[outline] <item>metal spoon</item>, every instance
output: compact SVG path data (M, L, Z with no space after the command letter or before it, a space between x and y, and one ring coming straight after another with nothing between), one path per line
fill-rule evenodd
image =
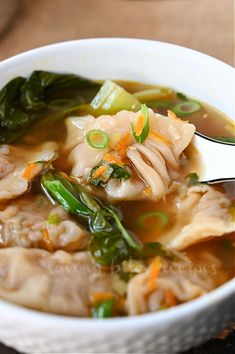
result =
M213 184L217 183L235 181L235 144L216 140L212 138L206 136L200 133L196 132L192 142L201 156L201 158L203 165L203 171L199 177L200 183L206 183Z

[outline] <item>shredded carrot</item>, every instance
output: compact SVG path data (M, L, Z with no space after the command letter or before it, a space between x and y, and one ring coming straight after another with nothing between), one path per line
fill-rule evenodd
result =
M158 133L151 131L150 130L149 136L163 142L164 144L171 145L171 141L164 136Z
M92 175L92 178L95 179L99 177L105 173L108 169L108 167L103 165L99 167L98 168Z
M168 117L172 119L174 119L178 121L183 121L179 118L178 118L174 112L170 110L167 110ZM189 122L185 120L184 120L184 122Z
M146 187L143 191L143 192L145 196L152 196L152 191L150 187Z
M25 170L23 174L23 176L26 180L30 181L35 175L35 171L38 167L36 163L32 163L28 165Z
M105 293L92 293L91 296L91 300L93 304L101 301L105 301L110 299L113 298L113 294L108 292L103 292Z
M157 256L158 257L155 257L150 266L150 272L148 281L147 286L148 292L153 292L156 288L156 280L160 272L161 266L161 257Z
M134 130L135 130L135 134L138 136L140 136L143 130L145 123L145 118L141 113L137 119L137 120Z
M49 233L47 229L43 229L42 234L43 232L43 241L45 242L47 250L51 252L54 250L52 242L50 238Z
M122 157L126 155L126 153L127 149L130 144L131 140L131 134L128 132L126 132L123 137L120 138L118 142L114 145L113 149L118 152L118 154Z
M103 160L110 163L114 163L122 167L123 165L124 167L124 163L116 157L113 155L109 153L106 153L104 156Z
M176 299L172 291L173 290L168 289L170 290L166 290L164 293L165 299L165 304L167 308L172 307L176 305Z

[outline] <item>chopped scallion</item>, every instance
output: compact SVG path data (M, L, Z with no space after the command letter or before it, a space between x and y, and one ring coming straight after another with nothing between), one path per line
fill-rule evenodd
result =
M87 134L87 143L92 147L96 149L101 149L106 148L109 144L109 138L108 134L101 130L90 130Z
M177 116L182 117L192 114L198 111L202 108L200 103L199 103L195 101L185 101L187 102L178 103L172 110Z
M131 125L132 129L132 133L135 139L138 143L143 143L144 141L147 137L149 133L149 114L148 107L144 104L142 104L141 107L141 114L138 118L135 127L133 123Z
M198 177L197 173L190 173L190 174L185 177L188 178L189 178L189 184L190 186L195 185L199 183L199 175Z
M155 211L153 212L147 212L140 215L136 221L136 224L141 228L147 230L149 230L149 226L148 226L150 217L151 218L155 218L158 222L160 219L160 225L162 228L166 227L169 223L169 217L167 213L159 211Z

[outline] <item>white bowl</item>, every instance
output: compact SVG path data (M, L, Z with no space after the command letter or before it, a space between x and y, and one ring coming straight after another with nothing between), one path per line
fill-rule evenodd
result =
M0 340L26 353L116 353L171 353L181 351L197 345L216 333L235 319L234 308L234 293L235 283L233 279L219 288L198 299L161 312L126 318L119 318L102 320L72 318L52 315L22 308L0 300ZM234 99L235 93L233 68L215 59L195 51L170 44L144 40L128 39L115 39L94 39L73 41L47 46L21 54L0 63L0 87L17 75L27 76L34 70L46 70L75 73L93 79L102 79L106 78L137 81L153 84L159 84L169 86L214 106L232 118L235 114Z

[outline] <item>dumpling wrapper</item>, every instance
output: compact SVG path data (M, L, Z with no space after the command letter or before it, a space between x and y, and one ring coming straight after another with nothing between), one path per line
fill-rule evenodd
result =
M86 180L92 168L96 166L104 157L106 153L117 154L112 147L124 136L129 133L129 140L126 152L126 156L130 163L130 167L138 173L142 177L123 181L110 181L105 188L107 198L114 200L135 200L144 199L159 200L166 194L172 181L171 169L178 170L180 155L189 144L195 131L195 126L178 118L171 112L166 116L156 114L149 108L150 124L150 132L143 144L137 144L131 132L131 123L135 123L139 116L140 112L135 113L127 111L122 111L112 116L108 115L103 115L95 119L92 116L82 117L82 121L79 125L79 118L70 118L66 121L68 132L67 142L68 146L74 146L75 142L75 131L77 131L77 144L73 149L70 155L70 161L72 166L72 175L81 179ZM92 147L87 143L86 136L87 132L94 129L98 129L104 131L109 135L110 141L109 147L98 150ZM120 184L121 191L117 188ZM72 144L68 144L71 140Z
M24 172L29 163L40 162L47 162L51 161L56 158L56 152L58 148L58 144L54 142L48 142L40 145L34 148L17 147L9 146L9 153L3 155L5 162L0 159L0 163L4 164L5 163L11 164L11 168L3 176L0 180L0 202L6 201L17 197L25 193L28 189L29 185L29 181L23 177ZM37 174L39 174L43 168L43 165L37 169ZM2 169L4 168L2 164ZM1 150L0 155L1 157Z
M172 203L176 206L175 219L175 226L167 233L159 237L155 240L161 243L165 246L177 250L182 250L192 245L206 240L212 237L218 237L231 232L235 231L235 225L229 210L231 202L225 195L209 185L198 185L186 189L185 195L178 195Z
M70 251L75 251L83 249L86 247L88 240L88 232L74 220L70 216L61 206L53 206L42 194L28 197L24 196L13 201L0 212L0 248L12 247L37 248L43 248L52 251L59 249Z
M5 300L15 303L19 305L39 310L58 314L76 316L88 317L91 313L92 297L94 293L99 293L110 292L112 279L111 274L103 271L97 267L87 252L81 252L70 254L63 251L59 251L52 253L43 250L16 248L0 249L0 297Z

